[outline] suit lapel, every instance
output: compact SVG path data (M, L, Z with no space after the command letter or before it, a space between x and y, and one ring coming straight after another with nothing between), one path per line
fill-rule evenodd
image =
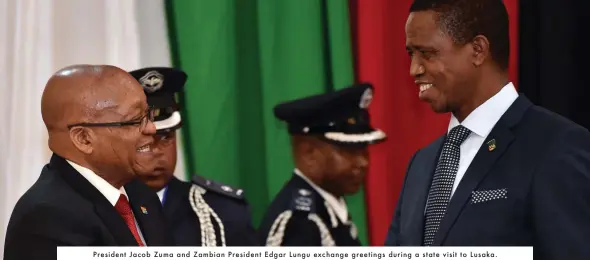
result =
M50 163L51 167L55 167L67 183L82 196L93 203L96 212L112 235L116 245L123 246L137 246L137 243L123 219L107 199L90 183L70 165L67 161L56 154L54 154L51 159Z
M441 245L446 237L448 233L469 199L472 193L486 176L492 168L495 163L506 151L514 140L514 135L511 130L520 120L526 110L532 104L527 99L521 96L513 104L497 123L483 143L459 184L450 202L435 238L433 245ZM494 140L494 148L490 150L491 141Z
M150 210L152 210L152 213L156 213L156 208L161 207L148 204L145 200L147 198L141 191L138 187L142 185L139 180L135 180L125 185L125 189L127 192L132 210L140 228L144 239L147 245L154 245L155 242L161 242L162 235L156 232L161 230L160 226L163 225L157 221L159 220L154 218L150 214Z
M412 193L413 190L415 194L405 194L415 198L415 204L410 204L413 209L407 219L411 221L410 230L408 242L411 245L421 245L423 241L424 227L424 212L429 190L431 184L435 169L444 140L444 136L442 136L416 156L415 160L412 164L412 172L417 173L418 177L415 181L417 185L416 189L410 189L406 192ZM416 175L407 175L411 177Z

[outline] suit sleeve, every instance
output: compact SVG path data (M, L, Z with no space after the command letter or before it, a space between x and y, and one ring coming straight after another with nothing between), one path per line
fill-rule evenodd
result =
M419 151L412 156L407 168L406 173L402 187L395 210L385 241L384 246L401 246L400 237L400 221L402 216L401 209L401 204L403 201L406 179L407 181L407 176L412 165L414 159L416 155Z
M532 190L532 205L534 236L534 259L590 259L590 133L584 129L576 129L565 133L537 171L533 179Z
M75 219L65 211L46 206L38 206L18 220L12 220L7 232L4 249L4 259L46 260L48 259L57 260L57 246L72 246L76 245L81 246L92 244L92 239L87 236L92 234L88 227L88 231L84 232L80 221Z

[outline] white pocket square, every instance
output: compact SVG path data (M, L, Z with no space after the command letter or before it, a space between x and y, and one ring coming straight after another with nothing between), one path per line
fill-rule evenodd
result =
M498 199L507 199L507 191L506 187L501 189L485 190L476 191L472 191L472 194L470 202L472 204L482 203L485 202Z

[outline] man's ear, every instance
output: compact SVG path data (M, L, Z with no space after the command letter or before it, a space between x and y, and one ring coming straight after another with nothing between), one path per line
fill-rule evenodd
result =
M489 47L490 47L488 39L484 36L482 35L478 35L472 40L473 52L473 62L474 66L478 67L482 65L486 59L490 56L490 51Z
M70 138L75 147L82 152L86 154L91 154L93 151L93 142L95 139L95 135L93 131L88 128L82 127L73 127L69 132Z

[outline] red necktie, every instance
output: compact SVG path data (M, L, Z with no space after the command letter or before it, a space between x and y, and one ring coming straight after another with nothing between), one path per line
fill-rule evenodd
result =
M132 211L129 203L126 196L122 194L121 194L117 202L114 206L118 213L122 216L131 232L135 238L139 246L144 246L143 242L142 242L137 229Z

